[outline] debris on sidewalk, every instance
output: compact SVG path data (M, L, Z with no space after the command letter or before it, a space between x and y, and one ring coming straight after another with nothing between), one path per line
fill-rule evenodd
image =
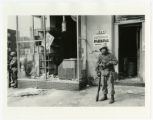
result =
M127 90L127 93L131 94L134 93L132 90Z
M23 89L19 91L17 91L8 95L10 97L18 97L31 96L43 94L41 93L45 91L45 90L33 88L25 88L27 89Z
M130 94L137 95L144 96L144 93L137 92L135 89L135 91L133 90L127 90L127 93Z
M96 99L96 95L95 94L97 90L97 86L89 87L88 87L85 89L78 91L56 90L58 89L38 89L34 88L24 89L8 89L8 102L7 100L8 106L43 106L41 107L48 106L46 107L55 106L61 106L65 107L74 106L117 106L144 106L145 104L145 89L144 87L126 86L121 86L117 85L119 86L115 86L115 103L110 105L109 103L108 105L108 101L100 102L96 102L95 97ZM100 97L102 97L102 90L100 93ZM110 95L108 93L108 99L110 99Z

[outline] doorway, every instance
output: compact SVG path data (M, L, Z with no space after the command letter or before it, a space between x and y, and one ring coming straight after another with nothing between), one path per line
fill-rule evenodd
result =
M140 33L141 23L136 23L132 24L129 24L119 25L119 57L119 79L122 79L136 77L138 76L139 67L140 63Z

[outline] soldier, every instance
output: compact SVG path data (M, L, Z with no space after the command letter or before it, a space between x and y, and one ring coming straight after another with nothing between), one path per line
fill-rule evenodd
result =
M10 78L11 80L9 84L11 85L9 86L16 88L17 86L17 59L16 52L11 52L10 55L12 58L9 65L10 69Z
M109 99L107 97L108 90L107 87L109 84L110 90L111 98L109 102L111 104L112 102L113 104L115 100L114 99L115 90L114 89L114 84L113 73L115 72L114 67L115 64L116 66L118 62L114 55L112 55L112 54L108 52L108 48L105 46L101 48L100 49L101 54L99 54L96 66L96 69L97 75L101 75L102 87L102 91L103 95L102 99L99 100L102 101ZM100 72L101 74L98 73Z
M11 79L10 72L11 74L10 63L12 59L11 55L10 57L11 48L8 48L8 58L7 65L8 75L8 79L9 87L12 87L10 85Z

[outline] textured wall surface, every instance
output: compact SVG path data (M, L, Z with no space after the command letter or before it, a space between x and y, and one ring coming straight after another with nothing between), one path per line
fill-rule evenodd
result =
M93 37L97 32L98 29L102 30L107 34L110 36L110 41L109 39L110 43L109 41L108 46L110 51L112 48L112 44L111 46L112 42L111 42L112 40L112 16L87 16L87 68L88 72L87 70L88 76L96 77L95 66L97 59L97 57L99 53L99 48L95 47L93 44ZM94 50L98 50L97 52Z

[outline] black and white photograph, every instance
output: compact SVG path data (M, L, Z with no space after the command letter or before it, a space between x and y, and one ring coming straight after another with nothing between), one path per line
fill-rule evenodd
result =
M145 14L137 15L79 15L33 15L9 15L7 18L7 84L7 106L10 107L105 107L109 106L114 107L126 107L128 106L145 107L145 85L146 81L145 76L145 18Z
M37 1L21 2L15 0L6 2L0 5L0 28L0 53L1 57L0 61L1 99L1 107L2 120L55 120L59 119L64 120L71 119L79 120L122 119L147 119L151 118L152 98L152 62L152 47L151 6L149 0L138 2L135 0L124 2L120 0L97 1L88 0L91 2L80 1L80 2L68 0L59 2L54 0L52 1L48 0L36 2Z

